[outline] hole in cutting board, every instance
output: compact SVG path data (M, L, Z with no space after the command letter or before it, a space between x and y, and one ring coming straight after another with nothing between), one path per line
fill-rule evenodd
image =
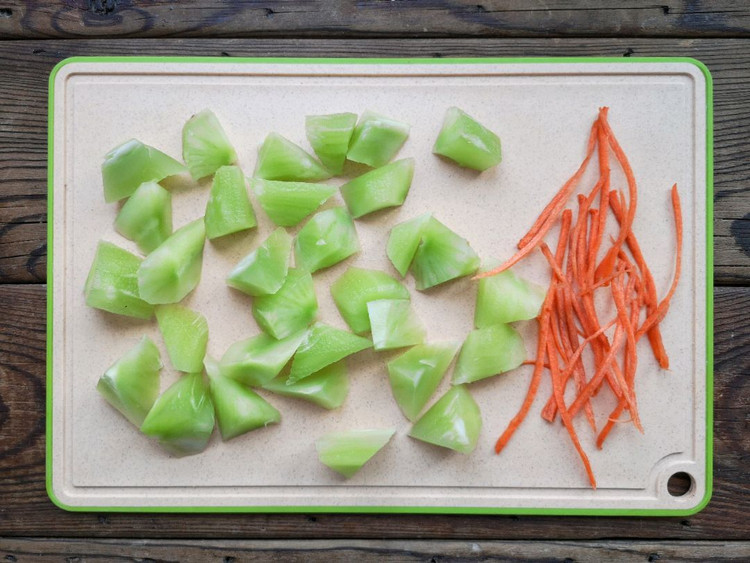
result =
M687 494L693 487L693 479L691 475L685 472L677 472L668 479L667 486L669 494L674 497L681 497Z

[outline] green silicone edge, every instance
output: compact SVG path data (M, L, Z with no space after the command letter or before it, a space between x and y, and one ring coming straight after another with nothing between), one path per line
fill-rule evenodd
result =
M311 58L252 57L246 58L218 57L80 56L63 59L51 71L48 89L48 142L47 309L46 398L46 490L52 502L61 509L73 512L224 513L383 513L504 515L649 516L691 516L701 511L710 501L713 489L713 288L714 266L713 235L713 81L709 70L701 61L688 57L532 57L494 58L490 57L466 58ZM54 83L58 72L68 64L89 62L154 63L230 63L263 64L457 64L601 63L686 63L697 67L704 76L706 84L706 389L706 491L699 504L687 509L621 509L492 507L353 506L167 506L163 507L143 506L77 506L65 504L57 498L52 485L52 366L53 292L54 122Z

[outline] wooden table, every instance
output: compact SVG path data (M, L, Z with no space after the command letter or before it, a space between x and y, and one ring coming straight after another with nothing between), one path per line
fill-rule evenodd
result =
M748 403L750 396L750 75L750 7L743 1L666 0L661 4L604 0L595 9L583 0L565 0L555 3L483 0L308 2L101 0L12 0L0 3L0 207L0 559L11 561L33 558L117 557L217 559L269 558L274 555L307 560L373 560L383 555L404 561L440 560L444 557L565 560L708 560L714 557L750 561L750 524ZM126 55L433 57L464 56L690 56L707 63L715 82L715 476L713 500L705 510L690 518L615 518L512 516L265 514L205 515L67 513L53 506L45 491L45 339L47 104L47 78L52 67L64 57L95 54Z

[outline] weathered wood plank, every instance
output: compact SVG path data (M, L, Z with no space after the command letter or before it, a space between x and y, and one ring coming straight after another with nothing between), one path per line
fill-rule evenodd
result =
M715 186L716 196L715 277L718 284L747 284L750 280L750 223L746 214L750 206L750 140L746 133L750 128L750 40L623 40L517 39L513 40L435 40L428 42L401 40L356 41L275 40L100 40L0 42L0 283L28 283L45 279L46 230L46 85L48 74L56 62L68 56L92 54L144 55L280 56L540 56L552 54L563 56L601 55L606 56L693 56L707 63L715 79Z
M309 0L302 2L275 0L237 2L229 0L158 2L150 0L78 0L74 1L6 0L0 9L0 38L151 37L318 37L363 38L376 36L391 37L562 37L566 36L653 37L747 37L750 33L750 7L738 0L696 2L688 0L665 0L659 3L635 0L625 5L616 0L606 0L594 3L583 0L561 0L551 4L521 0L416 0L408 1L360 0Z
M0 555L11 561L24 561L31 556L36 561L111 559L174 561L264 561L275 560L331 563L357 561L364 563L386 561L412 562L439 561L544 561L609 562L614 563L638 561L681 562L745 561L750 560L750 542L678 541L648 542L638 541L462 541L356 540L170 540L142 540L0 538Z
M41 285L0 285L3 318L0 330L0 536L130 537L192 538L206 536L229 538L361 538L462 539L474 541L501 539L603 539L607 538L744 540L750 537L750 523L746 516L750 508L750 467L747 462L750 451L750 435L747 430L750 395L750 329L746 320L750 314L750 288L723 287L716 290L715 341L715 493L706 510L690 518L618 518L415 515L273 514L203 515L67 513L51 505L44 488L44 445L45 287Z

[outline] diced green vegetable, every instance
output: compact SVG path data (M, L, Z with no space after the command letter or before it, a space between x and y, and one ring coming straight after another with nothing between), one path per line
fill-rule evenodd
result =
M185 124L182 132L183 158L187 165L193 178L197 180L212 174L222 166L233 164L237 159L236 153L220 123L214 113L206 109L192 116Z
M264 384L263 388L271 392L285 396L306 400L327 409L335 409L342 405L349 391L349 382L346 370L345 361L340 361L324 368L294 383L288 383L288 376L280 376Z
M317 322L307 333L293 357L290 374L288 380L290 385L319 371L329 365L339 361L346 357L371 346L371 342L367 339L339 329Z
M138 270L138 287L143 300L153 304L177 303L195 288L201 277L203 251L205 240L205 229L203 219L197 219L174 232L168 239L144 259Z
M159 328L164 340L170 360L174 368L182 372L192 373L201 371L207 346L209 332L206 318L200 313L178 304L157 306L156 311L156 316Z
M412 265L412 272L416 281L417 290L424 290L456 278L472 274L478 269L480 262L479 258L467 241L458 235L433 217L422 228L422 239L416 251Z
M367 306L372 332L374 350L385 350L420 344L424 341L425 333L424 327L412 309L409 299L384 299L367 302Z
M215 173L205 213L206 238L212 239L255 227L257 223L247 192L244 175L238 166L221 166Z
M147 336L143 336L137 345L128 351L108 369L100 378L96 386L97 390L105 399L134 425L140 427L147 414L152 407L159 394L159 373L162 366L158 349Z
M374 167L379 167L389 162L397 153L408 137L410 127L406 124L368 110L363 113L354 130L350 143L347 158L352 161L362 163Z
M393 429L367 429L365 430L355 430L344 432L335 432L324 435L315 442L320 462L348 478L352 477L369 460L388 443L395 432Z
M447 110L441 130L433 148L433 152L451 159L461 166L482 171L497 165L502 160L501 149L501 142L498 136L461 110L455 107L451 107Z
M232 344L222 358L220 362L222 373L226 376L248 386L263 386L277 376L296 351L307 332L303 330L290 336L278 340L266 334L261 334Z
M336 192L335 186L305 182L288 182L265 180L255 177L252 184L254 192L265 212L276 225L288 227L295 226L312 213Z
M467 389L463 386L454 386L433 405L413 426L409 435L419 440L466 454L471 453L476 447L482 423L478 406Z
M522 364L526 357L525 345L519 333L508 324L498 324L475 330L470 332L461 349L454 371L452 381L456 385L475 381L489 377L514 369Z
M512 270L508 269L496 275L479 280L475 312L475 328L483 328L491 325L533 319L539 315L546 294L546 290L542 287L517 277Z
M275 294L256 297L253 301L252 310L255 320L265 332L278 339L285 338L307 327L314 319L318 309L318 305L312 278L309 272L291 267L281 288Z
M368 302L380 299L409 299L410 295L407 288L399 281L382 271L364 269L355 267L349 267L346 272L331 284L331 293L335 303L341 315L353 332L360 334L370 330L370 322L367 309Z
M139 248L144 254L148 254L168 238L172 231L172 217L171 194L156 182L150 181L140 185L125 203L118 214L115 223L115 230L125 237L136 242Z
M387 364L391 388L397 403L404 414L410 420L415 420L436 389L459 348L458 343L418 344Z
M401 276L405 276L413 260L422 237L422 231L425 225L432 217L432 213L426 213L392 227L387 244L387 255Z
M135 139L131 139L109 151L105 156L102 166L102 172L105 201L111 203L130 196L139 186L145 182L153 181L158 182L167 177L183 173L187 171L185 166L173 158L158 150Z
M330 172L312 156L300 147L277 133L269 133L259 151L259 155L254 176L265 179L272 180L311 182L327 179L331 176Z
M204 450L209 442L215 424L214 409L209 393L209 389L200 372L182 376L158 398L141 426L141 432L148 436L157 438L162 446L175 456L182 456L195 454Z
M383 166L370 171L341 186L340 190L349 210L353 217L357 218L378 210L402 205L406 198L412 181L414 169L414 158L407 158Z
M227 284L249 295L258 296L276 293L284 283L289 269L289 258L291 253L292 237L282 228L278 228L256 249L240 261L227 278Z
M295 245L295 253L296 265L303 268L312 273L316 271L336 264L359 251L359 240L351 217L344 208L337 207L319 212L312 217L302 228L298 233Z
M111 243L104 241L100 241L86 281L84 290L85 301L88 306L104 310L112 313L145 319L152 318L154 306L140 298L137 273L142 262L141 258Z
M340 113L324 115L306 115L306 134L311 146L322 163L334 174L338 174L342 172L351 137L357 120L357 115L353 113Z

